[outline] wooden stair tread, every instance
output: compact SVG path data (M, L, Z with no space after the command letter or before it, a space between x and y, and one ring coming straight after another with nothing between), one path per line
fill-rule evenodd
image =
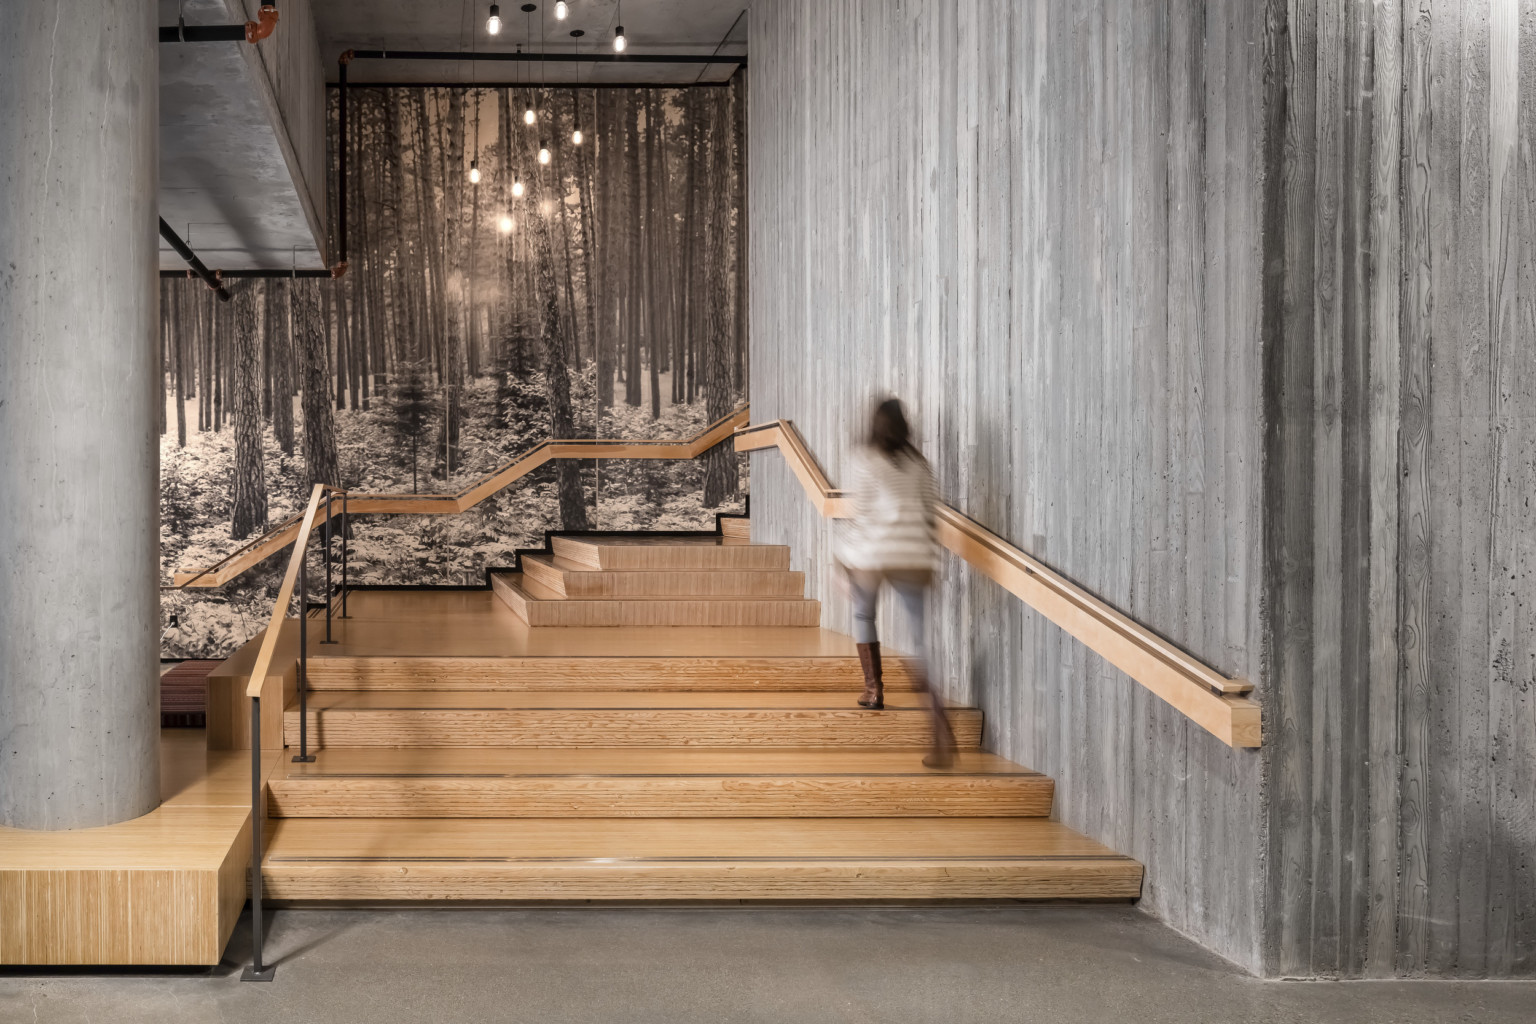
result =
M520 617L532 627L651 626L680 627L697 626L730 627L783 626L817 628L820 621L820 602L802 597L660 597L640 596L615 598L567 597L519 573L498 573L491 575L494 592Z
M518 858L731 859L932 858L939 859L1091 859L1136 863L1055 821L1039 818L880 819L774 818L740 819L660 818L629 819L282 819L272 822L265 863L297 859L399 859Z
M805 710L851 711L873 716L885 713L926 711L926 698L914 692L888 693L884 713L856 707L856 693L793 692L623 691L463 691L441 690L352 691L312 691L307 698L309 711L454 710L582 709L589 710L657 709L748 711ZM296 714L298 706L296 697L286 710ZM954 710L970 710L958 705L949 705Z
M550 819L281 819L273 822L262 873L265 892L273 899L410 900L893 899L1134 899L1141 893L1141 865L1047 819L715 818Z
M851 653L841 656L684 656L546 655L527 657L331 657L310 655L310 682L313 690L654 690L758 690L856 692L862 685L862 669ZM883 660L888 693L913 687L912 661L888 654ZM552 632L588 634L596 631L572 627ZM653 635L685 630L684 626L648 632Z
M606 598L662 597L666 598L713 597L761 598L774 597L804 598L804 573L775 569L601 569L555 555L527 554L520 559L524 576L565 597Z
M782 545L758 545L739 538L716 535L689 535L667 536L622 535L558 536L551 538L551 551L558 556L599 569L689 569L730 568L789 569L789 549Z
M937 775L921 765L910 750L871 750L832 748L743 749L739 748L598 748L575 749L459 748L338 748L319 751L315 763L281 762L273 779L315 779L357 777L451 777L641 776L694 775L723 776ZM954 765L941 774L1036 777L1046 777L989 752L970 750L959 752Z
M314 764L282 764L269 781L269 813L275 817L584 817L828 817L1049 816L1055 786L1049 778L980 751L963 751L949 770L923 768L920 749L866 751L821 748L766 751L758 749L586 748L534 750L450 748L413 749L341 748L320 751Z

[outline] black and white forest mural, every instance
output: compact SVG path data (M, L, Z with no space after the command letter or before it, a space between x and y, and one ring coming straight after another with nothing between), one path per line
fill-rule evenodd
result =
M301 509L314 481L364 492L456 492L547 437L687 438L739 406L747 392L742 156L743 94L733 85L678 89L356 88L349 90L349 271L339 280L238 279L228 282L234 301L223 304L197 279L163 279L162 570L208 565ZM722 446L700 460L564 462L542 468L462 516L359 516L350 548L353 581L365 584L484 584L486 567L511 565L515 549L539 545L549 529L712 529L715 513L743 509L746 462ZM164 658L224 658L263 627L286 562L286 551L221 588L164 592ZM336 96L332 93L332 232L335 236Z

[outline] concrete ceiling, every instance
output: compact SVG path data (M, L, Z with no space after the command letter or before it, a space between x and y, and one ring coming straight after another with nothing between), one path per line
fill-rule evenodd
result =
M620 0L570 0L570 16L564 22L554 19L554 0L538 0L538 11L525 16L518 0L499 4L504 30L494 38L485 31L489 0L325 0L315 5L315 18L328 80L337 80L336 56L348 49L463 51L515 51L520 42L528 52L538 51L542 27L548 51L574 52L577 42L568 35L572 29L582 29L581 50L611 53L613 30L619 22ZM631 53L719 55L726 59L708 65L564 63L545 65L542 73L549 84L680 84L729 80L746 53L745 0L622 0L622 20ZM349 83L509 83L540 75L539 65L504 62L367 60L354 62L348 69Z
M321 253L267 108L262 101L257 74L241 50L246 44L232 43L160 44L160 214L209 267L216 270L279 269L323 266ZM175 25L179 5L189 25L227 24L233 21L222 0L160 0L161 25ZM162 238L159 261L161 270L182 270L187 266Z

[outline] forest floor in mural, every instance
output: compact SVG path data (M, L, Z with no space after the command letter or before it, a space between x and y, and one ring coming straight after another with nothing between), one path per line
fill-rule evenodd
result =
M516 458L550 435L541 373L522 379L478 378L463 389L460 440L451 474L446 472L441 450L429 440L412 446L397 403L376 400L372 409L335 413L335 427L343 484L354 491L453 493ZM454 516L359 516L353 524L348 556L351 583L369 585L485 585L487 568L512 566L516 549L542 546L545 532L561 528L555 469L545 466L465 513ZM190 434L186 447L178 447L175 436L162 437L162 573L167 580L180 567L212 565L241 543L230 538L231 480L235 458L234 430ZM733 499L712 510L702 505L704 462L602 460L584 464L581 477L591 528L610 531L714 529L716 514L744 511L743 499ZM289 555L287 549L220 588L167 591L162 602L162 658L224 658L266 626ZM692 437L709 425L704 401L668 406L654 419L648 406L615 405L596 423L594 374L572 375L572 398L582 435L635 439ZM270 524L275 525L301 510L310 493L302 454L283 452L270 428L264 434ZM323 570L317 543L310 561L312 600L319 600ZM747 459L739 458L743 495L746 491Z

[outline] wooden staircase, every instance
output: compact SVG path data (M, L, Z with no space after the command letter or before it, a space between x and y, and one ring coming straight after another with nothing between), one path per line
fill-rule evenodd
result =
M981 714L967 707L949 712L961 749L953 768L932 772L919 763L929 735L927 715L904 658L886 658L887 708L877 712L855 706L862 676L850 640L818 629L819 610L782 547L750 544L733 524L734 537L555 537L550 553L524 558L522 573L497 574L494 595L358 592L333 656L311 649L308 727L315 763L283 762L268 780L269 840L262 873L268 896L277 899L384 900L601 900L1066 898L1131 899L1140 894L1141 866L1050 820L1052 780L980 749ZM283 724L290 749L298 743L300 711L290 705Z

